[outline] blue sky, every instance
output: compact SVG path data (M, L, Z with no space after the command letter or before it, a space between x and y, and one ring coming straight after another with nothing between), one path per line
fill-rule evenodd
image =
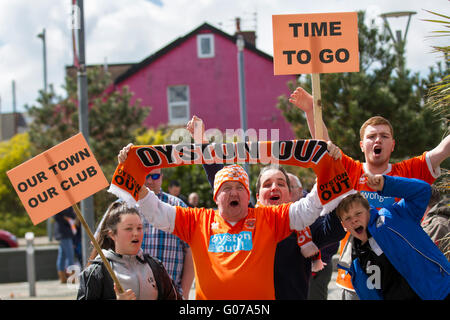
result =
M332 0L310 1L288 0L99 0L85 0L86 58L88 64L117 63L138 62L179 37L188 33L206 21L232 35L235 31L234 17L242 17L242 28L256 30L257 36L257 48L272 55L272 14L336 12L366 10L369 15L376 18L381 13L396 11L417 11L411 22L408 36L407 57L407 68L425 75L429 67L437 61L438 55L431 53L431 45L445 42L448 46L448 39L435 40L425 39L438 27L422 20L433 17L422 9L449 14L449 0L397 0ZM41 0L37 1L21 0L0 0L0 74L1 112L12 112L12 95L11 82L15 79L18 111L23 111L25 104L35 104L39 89L43 88L42 40L36 36L46 27L47 47L48 83L53 84L57 92L63 96L64 91L61 87L64 80L65 65L72 65L72 58L70 19L71 0ZM391 21L393 29L403 29L407 22L399 18Z

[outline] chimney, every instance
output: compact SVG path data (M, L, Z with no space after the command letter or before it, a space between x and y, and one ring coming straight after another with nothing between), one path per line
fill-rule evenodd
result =
M256 44L256 32L254 31L241 31L241 27L240 22L241 24L241 19L238 17L235 18L236 24L236 29L235 36L240 35L242 35L245 41L246 42L252 44L254 47Z

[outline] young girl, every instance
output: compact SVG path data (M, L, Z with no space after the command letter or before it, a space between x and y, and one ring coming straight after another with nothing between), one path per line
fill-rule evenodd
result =
M141 245L143 238L143 233L141 217L136 209L128 207L124 202L114 202L108 208L104 222L97 238L98 243L125 291L122 295L118 291L102 260L95 249L91 252L90 261L80 277L80 284L77 299L82 300L109 299L130 300L160 300L164 299L171 300L181 299L181 295L177 291L161 262L142 252Z

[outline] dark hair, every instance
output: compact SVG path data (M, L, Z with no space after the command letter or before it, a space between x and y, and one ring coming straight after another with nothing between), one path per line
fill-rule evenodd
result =
M117 231L117 225L121 220L121 216L127 214L135 214L140 217L138 210L134 207L128 207L126 203L122 201L114 201L108 208L106 212L105 217L102 224L96 239L101 249L111 249L115 251L115 244L113 240L109 237L108 232L112 231L114 235ZM91 252L89 260L93 260L98 254L97 250L94 248Z
M169 183L168 188L169 186L169 188L174 186L179 187L180 187L180 184L178 180L171 180Z
M259 193L259 190L261 186L261 177L266 171L273 170L277 170L281 172L284 176L288 187L288 190L291 191L291 188L289 178L285 169L279 165L275 164L271 164L267 166L262 168L257 179L256 186L256 193Z
M351 206L355 203L360 203L365 209L369 210L370 206L368 201L361 193L357 192L356 193L346 196L338 205L336 209L336 214L341 221L342 221L342 215L349 210Z

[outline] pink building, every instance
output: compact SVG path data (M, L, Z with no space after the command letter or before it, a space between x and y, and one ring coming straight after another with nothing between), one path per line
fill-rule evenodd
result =
M177 39L147 58L133 66L116 78L114 85L117 89L127 85L134 94L134 99L138 98L142 99L142 105L152 107L151 112L145 122L148 127L156 127L161 124L178 125L185 125L192 115L196 115L204 120L207 128L219 128L223 133L227 129L237 129L241 127L240 120L238 65L236 40L238 36L232 36L206 23L186 35ZM246 41L244 53L246 100L248 129L257 129L279 129L279 140L293 139L295 136L289 124L276 107L278 95L290 95L286 82L290 80L295 80L295 76L273 76L273 58L255 47L252 43ZM268 139L273 140L277 139L269 134Z

